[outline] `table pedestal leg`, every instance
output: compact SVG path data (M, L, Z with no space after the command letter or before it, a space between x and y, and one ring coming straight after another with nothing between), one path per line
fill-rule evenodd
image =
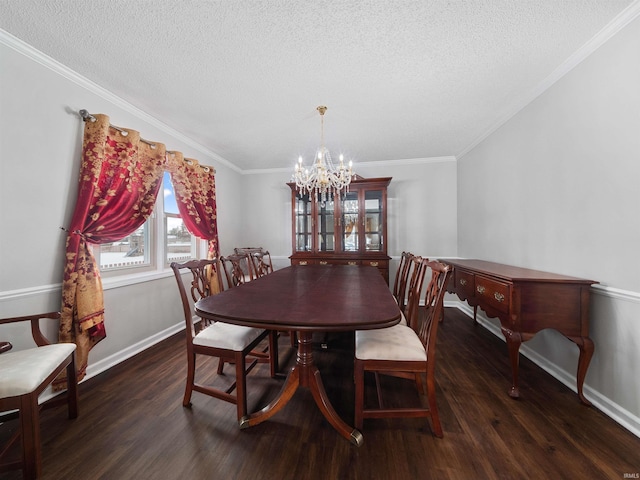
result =
M270 418L287 404L299 386L309 388L319 409L332 426L344 437L356 446L360 446L363 442L363 436L358 430L346 424L336 413L329 400L323 385L319 371L313 362L312 347L312 332L300 331L298 335L298 349L296 363L289 373L284 385L278 397L260 411L244 417L240 421L240 428L246 428L260 424Z

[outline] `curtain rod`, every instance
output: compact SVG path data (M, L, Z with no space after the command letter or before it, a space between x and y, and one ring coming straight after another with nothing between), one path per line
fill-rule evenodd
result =
M95 122L97 120L96 117L91 114L85 109L81 109L79 113L85 123L87 121ZM120 132L124 136L128 136L128 131L120 127L114 125L110 123L110 127ZM147 140L143 138L140 138L140 142L141 141L149 145L153 148L156 148L156 143Z
M97 118L91 114L85 109L81 109L78 113L82 118L84 122L89 121L93 122L97 121ZM126 130L120 127L114 125L110 123L109 126L115 129L125 136L129 133ZM212 167L204 165L198 165L202 168L207 172L211 172L216 173L215 169ZM141 141L148 144L153 148L156 148L156 144L147 140L140 138ZM192 160L184 157L184 161L190 164L194 164ZM167 150L166 153L176 153L173 151Z

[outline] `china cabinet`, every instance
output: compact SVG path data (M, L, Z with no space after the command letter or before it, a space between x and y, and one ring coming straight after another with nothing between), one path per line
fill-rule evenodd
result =
M387 253L387 188L391 180L391 177L366 179L356 175L350 184L349 189L323 201L320 197L316 200L314 193L301 195L297 190L295 183L288 183L292 196L291 208L292 212L292 254L290 258L293 265L368 265L377 267L388 283L389 279L389 257Z

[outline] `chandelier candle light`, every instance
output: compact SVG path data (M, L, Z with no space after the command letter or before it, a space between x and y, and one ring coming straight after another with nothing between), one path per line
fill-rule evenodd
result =
M303 160L301 156L299 158L295 168L294 177L298 191L301 195L314 193L317 202L319 193L322 203L326 202L327 196L331 197L335 193L339 193L343 188L347 191L353 175L352 168L352 162L349 160L349 166L345 167L344 162L344 158L341 153L339 157L340 162L337 168L333 164L330 153L325 147L324 142L324 115L327 109L327 106L318 106L317 109L321 117L321 144L316 157L315 161L309 170L303 167Z

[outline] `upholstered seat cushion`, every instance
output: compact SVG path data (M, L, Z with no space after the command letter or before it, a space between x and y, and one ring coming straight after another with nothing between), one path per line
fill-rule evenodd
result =
M412 361L426 361L426 352L419 338L413 329L405 325L398 324L391 327L380 329L356 331L355 338L355 357L361 360L389 360Z
M32 392L38 388L51 373L76 349L76 345L71 343L61 343L7 353L0 354L0 397L10 397L24 395Z
M405 316L403 312L401 312L401 318L399 324L400 325L402 325L407 326L407 321Z
M193 340L193 344L237 351L241 351L265 331L261 329L219 322L214 322L196 335Z

